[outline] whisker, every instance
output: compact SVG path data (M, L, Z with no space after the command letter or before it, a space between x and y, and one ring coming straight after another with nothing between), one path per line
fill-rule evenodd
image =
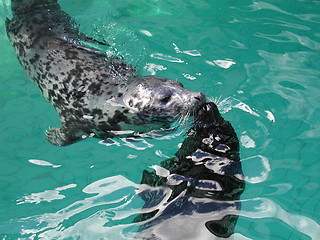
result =
M173 127L175 127L179 126L181 121L182 116L179 112L179 114L177 114L174 116L174 120L175 119L173 123Z
M217 105L220 104L222 97L222 96L221 94L217 100L218 101L214 103Z
M174 123L173 124L174 127L177 127L184 126L188 120L191 114L190 110L189 109L184 113L180 113L173 117L176 119Z
M181 125L185 125L188 120L190 116L190 110L188 110L186 114L183 116L182 115L182 120Z
M212 97L207 97L208 101L214 102L216 105L220 105L218 104L220 103L222 99L222 95L218 95L220 96Z

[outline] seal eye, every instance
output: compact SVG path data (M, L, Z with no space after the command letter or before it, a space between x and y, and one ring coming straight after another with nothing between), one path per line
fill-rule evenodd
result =
M168 96L166 97L165 97L159 101L163 102L161 103L168 103L170 101L171 97L172 96Z

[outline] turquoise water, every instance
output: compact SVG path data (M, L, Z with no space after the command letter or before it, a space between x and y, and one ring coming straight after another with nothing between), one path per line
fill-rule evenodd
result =
M288 239L293 240L320 239L320 173L319 131L320 115L319 107L320 67L320 1L314 0L273 1L159 0L114 0L78 1L76 5L70 1L60 1L63 9L78 21L83 31L90 35L113 43L113 50L130 62L138 66L143 74L155 74L180 81L186 87L195 91L202 91L209 97L216 100L224 117L233 124L241 143L241 157L247 187L241 197L242 208L233 239L240 240ZM24 74L7 39L4 24L5 17L10 15L8 0L0 0L0 42L1 50L0 67L0 158L0 237L6 239L132 239L138 227L131 222L143 205L137 194L143 170L158 164L175 153L183 139L188 126L181 127L182 131L160 138L146 138L131 145L125 138L114 139L113 144L102 144L99 139L88 139L67 147L56 147L47 142L43 134L46 128L59 126L59 120L52 106L43 99L38 90Z

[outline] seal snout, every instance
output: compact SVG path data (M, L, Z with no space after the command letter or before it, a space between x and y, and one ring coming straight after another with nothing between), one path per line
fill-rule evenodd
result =
M219 124L220 121L224 119L221 116L215 103L211 102L206 102L199 107L195 114L195 117L194 122L198 127L203 126L201 127L206 127L211 125L214 124Z
M206 103L206 99L205 95L201 92L197 92L196 95L193 96L193 101L192 99L193 105L193 114L196 114L199 110L201 107L202 106Z
M199 103L200 105L206 102L206 98L204 94L202 92L198 92L196 96L194 96L194 100L195 98Z
M197 114L196 112L196 116L202 118L200 117L204 117L213 116L214 112L214 108L215 109L217 108L215 104L211 102L209 102L202 104L198 109Z

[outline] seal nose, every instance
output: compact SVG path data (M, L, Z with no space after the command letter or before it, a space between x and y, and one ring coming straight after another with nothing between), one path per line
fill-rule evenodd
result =
M201 103L199 104L204 103L206 102L206 98L204 94L201 92L196 96L194 97L196 100L200 102Z

